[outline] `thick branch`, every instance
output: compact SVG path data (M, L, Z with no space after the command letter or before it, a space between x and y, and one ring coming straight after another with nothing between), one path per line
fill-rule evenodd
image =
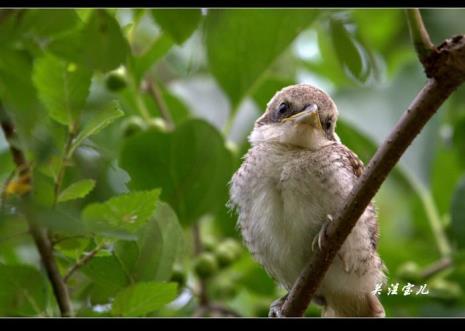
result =
M72 310L68 290L59 272L53 253L53 249L50 241L46 234L45 230L41 228L31 221L30 217L26 217L29 224L29 230L37 247L42 262L45 268L50 281L62 316L72 316ZM10 148L11 153L19 174L22 178L26 178L29 184L31 178L30 168L22 151L17 145L17 139L13 123L9 118L1 103L0 104L0 120L2 129Z
M411 143L428 121L451 94L465 79L465 38L458 36L447 40L431 53L424 61L425 71L429 79L387 138L379 148L342 207L335 215L334 220L328 228L328 237L320 251L316 252L293 286L282 308L282 316L302 316L334 258L359 218L390 172Z

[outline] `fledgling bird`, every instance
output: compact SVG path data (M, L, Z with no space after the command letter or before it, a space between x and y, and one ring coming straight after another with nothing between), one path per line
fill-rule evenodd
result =
M334 101L322 90L307 84L300 84L287 87L276 93L267 106L267 110L256 122L249 139L251 147L237 172L232 177L230 189L230 206L238 211L238 224L245 243L253 255L269 274L289 291L315 250L320 248L325 236L326 226L348 195L357 179L363 171L363 164L354 153L341 143L335 131L338 112ZM377 219L374 207L371 203L366 209L339 251L320 285L314 301L324 306L323 316L384 316L383 306L372 292L378 284L385 283L384 266L376 250L378 233ZM279 316L284 297L272 303L269 316Z

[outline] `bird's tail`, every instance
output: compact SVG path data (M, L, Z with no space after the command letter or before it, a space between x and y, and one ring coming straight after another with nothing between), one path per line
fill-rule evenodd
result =
M326 305L322 316L325 317L385 317L384 308L376 296L368 292L367 294L359 296L340 295L329 298L326 298Z

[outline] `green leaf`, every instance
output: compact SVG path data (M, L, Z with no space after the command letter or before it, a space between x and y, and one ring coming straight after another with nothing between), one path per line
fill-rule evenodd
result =
M58 202L63 202L76 199L85 197L94 187L95 185L95 180L89 179L85 179L74 183L69 186L60 193L58 198Z
M463 249L465 246L465 177L464 175L458 183L454 193L451 208L451 229L450 234L459 249Z
M110 294L114 294L124 287L128 285L129 281L125 272L121 264L115 256L111 255L109 256L95 256L85 265L81 269L82 272L100 287L106 290Z
M313 23L318 14L318 10L269 10L257 9L243 10L235 9L221 10L209 10L205 23L206 35L206 44L210 70L230 99L234 109L238 105L244 96L250 92L263 74L276 59L290 44L303 29Z
M10 174L14 169L15 168L11 153L8 149L4 151L0 151L0 181L3 182Z
M154 190L142 192L134 192L112 198L102 203L94 203L87 206L82 213L82 218L89 223L95 226L102 225L115 229L123 230L128 232L133 233L146 223L153 214L155 210L160 192L159 188Z
M126 57L129 51L128 41L124 38L117 20L105 10L99 9L93 11L82 29L78 31L73 31L56 39L49 45L49 49L56 54L69 60L83 65L91 69L96 70L107 71L115 69L120 65L126 63Z
M86 139L91 136L96 134L115 120L120 117L124 115L124 113L121 109L120 105L117 101L113 101L110 105L107 106L102 110L93 116L89 122L85 124L83 128L73 142L70 151L71 155L77 147Z
M232 156L225 146L224 140L219 132L209 124L201 120L193 119L184 121L173 133L163 133L153 130L132 136L124 142L120 158L121 167L127 171L132 179L129 185L135 189L150 189L156 187L162 187L161 198L172 206L183 224L188 224L206 213L215 213L224 202L222 193L232 174Z
M127 272L134 281L166 281L170 279L174 263L177 258L181 256L183 245L183 233L180 225L174 212L169 205L163 202L159 202L155 215L144 227L139 230L136 241L118 240L115 246L115 254L119 259Z
M272 76L274 77L267 77L267 79L262 81L262 83L258 85L254 92L252 96L260 110L266 110L266 106L271 97L278 91L287 86L295 83L293 80L285 78L278 77Z
M330 21L330 32L332 43L339 61L343 67L346 67L354 77L363 82L368 76L369 71L368 68L368 64L359 48L362 46L357 46L355 39L347 30L342 21L337 19L331 18Z
M160 202L154 217L147 225L145 229L139 233L138 244L140 248L140 254L134 269L135 279L140 280L147 280L166 281L170 278L175 260L181 255L183 246L183 232L175 213L167 203Z
M64 125L71 125L77 117L84 106L88 95L91 79L91 72L85 68L79 67L73 64L69 64L51 55L47 55L36 60L34 65L33 80L35 86L38 92L39 98L46 108L51 118Z
M23 35L27 34L32 36L45 38L60 34L77 26L80 21L79 17L73 9L29 9L24 13L24 17L22 17L20 29L22 29Z
M115 316L144 316L151 312L159 309L170 302L176 297L177 291L177 285L174 283L142 282L131 286L119 292L112 305L112 314Z
M149 49L142 54L133 58L133 63L135 76L137 81L140 81L144 74L161 58L170 50L174 43L172 38L166 33L161 33L158 37L152 44Z
M31 113L30 109L36 106L36 92L31 80L32 70L32 60L28 52L22 50L2 49L0 46L0 97L3 103L6 108L16 112L16 115L22 115L19 122L16 127L28 124L25 129L29 129L31 124L34 123L35 116Z
M118 258L126 273L132 277L130 278L135 280L134 274L134 270L137 260L139 256L139 247L136 241L124 240L119 240L115 242L114 251L114 255Z
M200 9L159 9L155 9L151 11L153 17L160 27L174 39L177 44L182 44L196 29L202 17Z
M48 300L48 285L44 277L39 271L34 268L29 266L17 265L13 266L0 264L0 316L35 316L43 314Z

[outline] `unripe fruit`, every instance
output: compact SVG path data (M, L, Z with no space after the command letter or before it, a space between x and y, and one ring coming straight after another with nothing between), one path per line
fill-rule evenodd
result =
M211 289L211 293L213 297L224 300L233 298L238 292L238 288L236 284L229 280L221 280L223 281L214 282L214 283Z
M118 69L108 74L105 83L108 90L116 92L120 91L125 88L127 87L127 79L126 74L124 69Z
M237 258L237 254L226 245L220 245L215 251L214 253L216 257L219 267L222 268L226 267L232 264Z
M405 281L410 282L415 284L421 281L421 272L420 267L414 262L410 261L403 264L398 268L397 273L398 277Z
M174 282L178 284L178 289L182 289L185 286L186 282L186 275L185 273L180 267L176 266L173 269L173 271L170 280L172 282Z
M218 245L215 241L214 239L210 238L205 238L207 239L201 238L203 239L203 243L202 243L204 250L205 250L209 252L214 252Z
M220 244L220 248L221 246L223 250L224 249L230 251L231 251L233 255L234 253L235 259L239 258L242 253L242 247L240 243L234 239L230 238L225 240Z
M150 129L155 129L162 132L167 132L168 130L166 124L164 120L160 118L150 118L147 122L147 128Z
M204 279L211 277L211 276L217 272L218 268L217 261L213 253L205 252L198 256L194 261L194 271L199 278Z
M124 136L127 137L131 136L135 134L146 130L147 126L142 118L138 116L130 116L130 117L124 120L121 125L121 129L123 133Z

